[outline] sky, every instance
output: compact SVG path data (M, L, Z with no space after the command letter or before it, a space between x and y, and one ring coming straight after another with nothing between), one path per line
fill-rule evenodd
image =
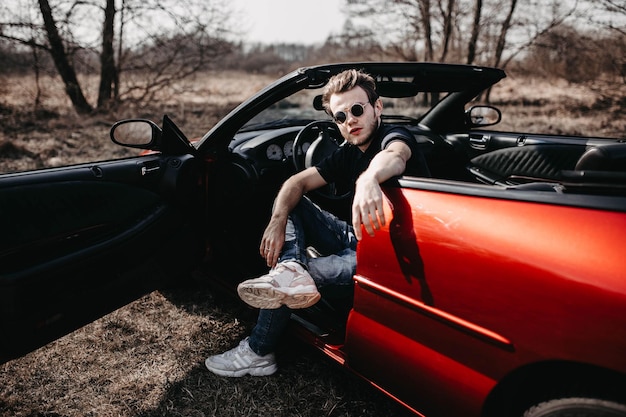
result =
M241 28L245 33L245 42L258 42L267 44L276 43L300 43L309 45L323 43L330 33L337 33L341 31L345 18L340 9L341 0L231 0L232 9L241 11L239 15Z

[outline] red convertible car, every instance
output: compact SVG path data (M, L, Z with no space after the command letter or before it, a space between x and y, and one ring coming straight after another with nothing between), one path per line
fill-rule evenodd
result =
M343 142L334 125L321 109L319 94L329 77L347 68L360 68L373 75L385 105L383 120L409 128L426 157L432 178L400 177L386 185L388 226L358 244L355 282L349 292L325 288L320 303L293 313L292 332L420 416L505 417L626 416L626 140L497 131L501 111L476 101L480 94L506 76L502 70L483 67L425 63L348 63L302 68L283 77L240 105L193 144L166 115L160 126L147 120L124 120L112 126L111 137L117 143L146 151L137 157L0 176L0 357L4 362L43 345L151 290L188 276L192 270L218 291L235 296L236 283L267 272L257 248L278 188L289 175L320 160ZM343 217L351 195L332 184L310 196L317 202Z

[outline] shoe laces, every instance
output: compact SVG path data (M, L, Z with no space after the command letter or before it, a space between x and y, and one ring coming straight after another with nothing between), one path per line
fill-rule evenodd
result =
M273 285L278 286L289 286L291 282L295 281L303 276L302 272L297 269L299 268L295 265L289 265L284 263L280 263L267 274L272 278Z
M278 275L286 271L289 271L295 274L297 272L294 267L292 267L284 263L280 263L270 271L270 275L275 276L273 275Z
M246 337L246 338L241 341L240 341L239 345L235 348L225 352L223 356L227 358L231 358L238 354L247 354L251 349L249 346L248 341L249 337Z

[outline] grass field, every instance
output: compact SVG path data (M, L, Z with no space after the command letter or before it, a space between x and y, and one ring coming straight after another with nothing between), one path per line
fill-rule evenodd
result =
M383 395L318 354L287 338L279 353L280 371L272 377L231 379L215 376L204 369L203 358L234 346L248 333L255 317L253 311L217 300L207 288L190 287L152 293L49 345L23 357L0 366L0 417L10 417L218 416L398 416L403 411ZM29 77L0 80L0 173L127 156L133 153L110 143L107 130L115 120L128 117L144 117L158 121L164 112L170 114L190 137L200 136L239 102L271 81L271 77L234 74L206 74L195 80L196 86L186 85L163 94L159 102L149 107L128 107L114 112L79 118L72 111L56 79L42 80L41 108L33 110L36 91ZM558 80L530 80L511 76L492 92L492 102L503 110L504 119L500 129L544 133L626 137L626 122L623 108L603 105L602 98L591 90L566 84Z

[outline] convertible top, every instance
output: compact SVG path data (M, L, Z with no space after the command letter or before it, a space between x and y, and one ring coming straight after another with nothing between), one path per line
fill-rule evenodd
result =
M318 87L326 83L330 77L347 69L355 68L360 69L374 77L377 81L378 88L382 88L381 95L389 97L397 97L397 91L406 91L407 85L413 90L415 95L419 92L436 92L441 91L452 92L477 89L482 90L506 77L505 71L496 68L454 64L409 62L394 62L372 63L364 62L362 63L345 63L301 68L295 72L306 74L310 81L310 88ZM388 95L382 93L388 91Z

